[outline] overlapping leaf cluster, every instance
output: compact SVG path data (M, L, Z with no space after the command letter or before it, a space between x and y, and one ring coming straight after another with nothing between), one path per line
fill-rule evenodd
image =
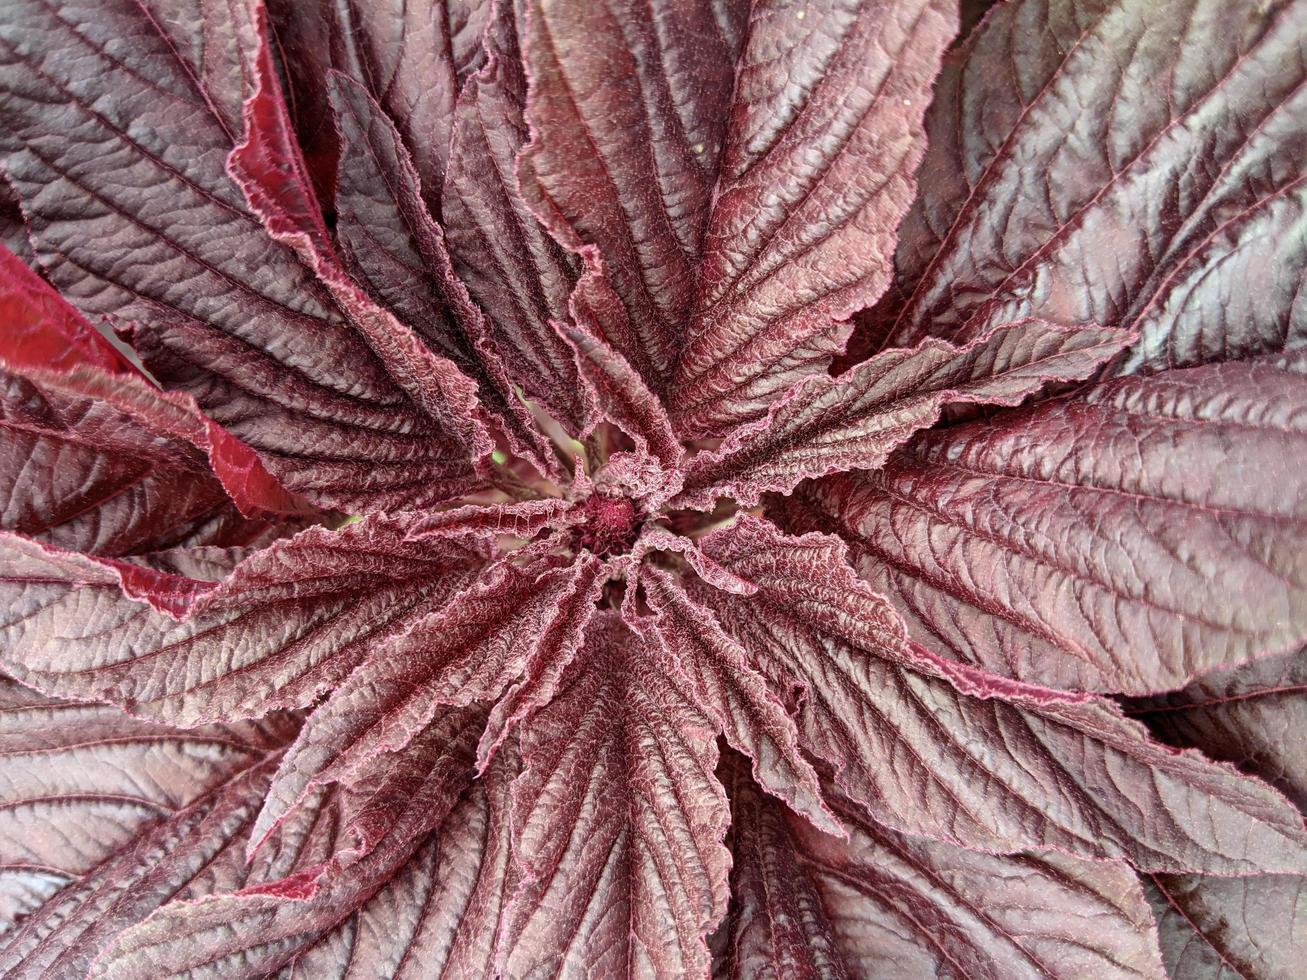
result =
M410 0L406 4L261 0L5 0L0 18L0 593L0 971L7 976L1289 977L1307 948L1304 648L1307 641L1307 0L1007 0L980 21L948 0Z

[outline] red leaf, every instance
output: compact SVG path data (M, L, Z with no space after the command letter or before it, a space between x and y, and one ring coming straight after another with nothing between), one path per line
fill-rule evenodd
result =
M1019 978L1164 978L1151 915L1134 875L1120 865L1080 861L1057 855L994 856L901 835L859 819L854 809L841 810L852 831L848 843L818 833L759 794L738 759L725 765L734 818L733 904L721 977L792 977L952 976L1012 980Z
M75 310L7 248L0 246L0 319L6 326L0 338L0 357L11 363L59 371L70 370L80 365L90 365L112 374L132 374L134 370L127 360Z
M592 277L608 276L621 303L603 324L604 337L656 393L661 391L673 368L687 312L693 304L698 260L731 98L732 70L742 39L746 6L734 0L719 5L702 0L660 0L652 5L626 0L602 4L581 0L531 4L525 24L523 56L531 88L525 114L533 136L518 160L521 192L537 217L562 245L581 256ZM584 302L589 289L584 279L578 291Z
M256 37L250 3L200 3L193 17L168 17L132 0L76 0L53 7L39 0L22 0L6 10L6 35L0 43L0 130L5 173L24 204L36 255L56 287L88 317L108 316L131 340L156 378L193 395L214 420L253 447L278 480L322 505L351 510L441 496L468 482L468 465L396 383L327 290L293 251L270 238L224 169L227 156L239 140L242 101L256 88Z
M485 559L484 541L405 542L408 521L375 517L334 532L317 527L247 557L232 569L239 554L231 554L215 576L230 572L220 585L179 575L135 584L133 594L167 609L188 608L190 617L179 622L123 595L123 576L150 571L138 566L109 563L3 536L6 559L0 575L4 669L25 682L57 696L113 700L137 713L185 724L221 718L257 716L278 707L302 707L339 685L357 664L424 609L466 582Z
M916 187L912 175L925 148L921 122L943 49L956 29L954 5L940 0L856 0L797 6L777 1L754 5L740 63L692 315L669 393L673 418L682 436L720 436L753 419L803 375L822 372L845 343L848 316L873 303L889 284L896 226L911 202Z
M748 598L702 589L727 631L748 650L777 691L798 691L800 746L835 767L836 783L878 821L898 830L991 851L1050 850L1090 858L1125 858L1141 868L1229 874L1307 870L1307 831L1296 809L1268 786L1190 753L1181 753L1151 741L1141 726L1122 717L1112 702L1022 685L978 670L952 674L923 649L905 641L902 624L885 600L855 580L835 539L813 534L794 539L769 530L759 521L741 521L701 542L707 554L759 588ZM1050 786L1059 786L1057 807L1044 806Z
M514 3L494 3L494 19L486 36L488 62L469 78L456 105L450 158L442 195L443 224L454 268L473 300L485 311L509 371L530 397L540 402L576 434L584 432L592 412L572 354L552 323L568 317L568 300L576 278L570 257L534 218L517 191L516 158L528 135L523 113L527 87L517 43Z
M265 760L295 729L286 719L271 719L257 725L230 725L181 730L132 719L109 707L51 701L6 681L0 688L0 755L5 759L0 787L0 900L12 929L0 938L0 968L6 977L84 976L93 957L121 931L169 900L214 887L236 887L266 867L246 868L234 842L252 820L270 769ZM280 858L295 859L294 847Z
M1290 358L1194 368L1100 384L1072 397L921 436L874 475L823 482L792 509L798 527L835 526L852 542L861 575L892 599L921 641L990 670L1054 687L1143 694L1173 688L1209 671L1300 647L1307 639L1307 474L1299 463L1307 449L1302 407L1307 399L1307 361Z
M541 972L596 975L631 974L673 978L706 974L710 960L703 938L725 911L729 856L720 843L728 822L726 800L715 778L715 727L696 705L692 692L665 658L608 614L598 619L556 696L521 728L525 772L513 785L514 852L523 880L509 909L502 947L504 974L517 977Z
M821 373L804 379L773 405L763 419L735 430L718 449L697 454L686 468L685 488L671 505L709 510L717 498L728 498L745 507L756 505L767 492L789 493L805 479L851 470L874 469L882 465L891 451L919 430L933 426L946 406L965 404L1016 405L1054 381L1080 380L1129 343L1129 335L1098 328L1067 328L1035 320L1003 326L960 350L939 342L927 342L912 350L890 350L856 366L835 380Z
M1307 198L1307 133L1301 123L1307 107L1307 41L1301 28L1307 5L1298 0L1269 7L1253 2L1185 2L1137 5L1108 0L1071 3L1022 0L997 6L970 41L949 60L929 117L930 148L921 168L922 195L904 225L897 261L902 295L885 313L898 316L893 343L910 344L929 334L966 341L995 324L1026 316L1130 328L1141 336L1122 369L1184 366L1300 346L1307 334L1298 288L1307 267L1307 246L1298 228Z

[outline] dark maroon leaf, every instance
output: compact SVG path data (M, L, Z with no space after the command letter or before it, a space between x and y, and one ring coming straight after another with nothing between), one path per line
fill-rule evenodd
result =
M332 781L354 782L381 762L377 757L402 750L418 734L441 718L442 725L461 715L440 708L495 701L534 662L571 659L580 643L603 580L599 562L592 558L571 568L549 570L540 575L519 570L505 561L491 566L467 589L442 593L442 604L433 611L409 616L403 630L376 648L307 721L298 741L287 753L260 819L258 833L268 832L308 791ZM486 727L482 716L474 738Z
M593 390L597 403L606 417L632 438L641 454L646 454L667 470L674 470L682 460L683 450L675 435L663 405L625 358L601 337L575 329L568 329L566 333L576 351L581 374Z
M1297 809L1267 785L1205 760L1197 752L1181 753L1149 740L1142 726L1123 717L1112 702L1035 688L1008 686L1001 677L980 672L950 676L905 637L903 625L885 600L854 577L837 540L816 534L787 538L760 521L742 521L703 540L707 555L759 588L748 597L702 589L728 630L752 655L777 689L798 690L800 745L835 768L837 784L878 821L899 830L993 851L1047 849L1090 858L1125 858L1142 868L1244 875L1270 869L1302 873L1307 867L1307 830ZM1057 807L1038 805L1052 786L1060 787ZM904 760L887 767L883 759Z
M845 977L1291 976L1299 972L1307 841L1299 760L1307 555L1307 361L1301 356L1307 0L1008 0L929 0L322 0L12 0L0 4L0 240L0 421L0 973L21 977ZM99 331L111 328L137 348L129 362Z
M767 415L754 424L736 429L717 450L701 453L688 464L684 488L672 505L708 509L718 497L731 499L743 506L754 506L769 490L789 494L802 480L850 470L874 469L882 465L890 452L917 431L935 424L945 406L964 404L1016 405L1052 382L1084 379L1100 364L1129 343L1129 336L1100 328L1065 328L1033 320L1001 327L962 349L929 340L913 350L890 350L855 367L836 379L819 373L804 379L771 407Z
M0 356L0 526L53 544L106 555L118 555L188 544L240 545L257 539L275 526L266 519L245 519L210 466L217 461L234 495L239 494L252 514L251 499L291 507L294 500L277 486L250 451L204 420L180 398L162 394L140 379L122 375L115 380L87 366L61 373L17 367ZM239 458L229 466L220 454L224 445L211 437L225 438Z
M793 507L797 525L836 527L852 541L861 575L893 601L922 642L988 669L1049 686L1140 694L1174 688L1210 670L1301 647L1307 636L1307 470L1297 464L1307 450L1307 377L1301 357L1274 362L1230 363L1104 383L1077 396L920 437L872 475L826 481L802 497L808 508Z
M109 948L97 958L89 976L125 980L142 976L188 975L195 977L261 976L280 968L359 909L403 870L428 834L450 814L470 774L470 765L462 779L452 778L444 762L448 750L435 729L429 738L419 739L395 771L380 778L380 785L370 789L386 795L387 830L373 848L344 870L335 858L317 866L298 865L282 878L263 873L255 884L237 890L221 887L191 901L174 901L118 934ZM337 811L347 825L375 803L371 795L342 796ZM305 834L301 828L294 837L322 841L328 834ZM301 814L301 827L312 815Z
M455 276L442 234L421 200L418 176L396 130L364 88L345 76L333 72L327 87L342 142L337 195L337 234L358 278L432 349L440 352L477 384L480 398L497 417L517 454L531 458L542 471L557 476L549 443L535 427L529 408L517 397L496 341L486 321Z
M0 686L0 932L15 930L31 938L41 927L23 927L23 920L58 890L130 846L156 822L170 817L275 749L293 734L293 725L278 717L259 724L239 724L180 730L127 717L112 707L55 701L5 679ZM11 957L27 940L0 939L0 958Z
M243 141L229 154L227 170L243 191L250 206L273 237L293 248L318 277L347 321L364 338L399 388L448 435L448 443L477 459L491 455L491 442L477 414L476 385L446 358L435 355L387 309L372 302L346 272L336 256L298 145L272 62L269 41L262 31L264 18L260 15L260 44L256 61L257 91L245 102Z
M1144 886L1157 916L1162 952L1168 975L1176 980L1238 980L1245 978L1288 980L1301 974L1304 954L1307 950L1307 878L1281 875L1223 879L1205 877L1156 875L1144 877Z
M8 6L0 32L0 125L5 171L27 210L35 252L59 290L88 316L108 315L125 330L156 377L193 395L215 420L257 449L275 477L322 504L350 509L442 496L468 480L466 453L454 453L428 417L414 406L312 271L293 251L269 238L225 169L227 156L240 141L242 101L255 93L256 38L250 0L231 4L201 3L185 18L131 0L61 3L26 0Z
M1118 864L1086 862L1055 854L996 856L903 836L860 818L852 807L840 810L851 831L847 842L822 834L765 798L755 787L738 759L724 764L733 813L733 904L728 923L728 943L718 976L733 978L927 976L970 978L1163 978L1151 913L1133 873Z
M1272 782L1303 809L1307 809L1307 761L1297 744L1298 732L1307 731L1307 649L1268 659L1208 675L1176 692L1129 702L1131 712L1141 718L1159 738L1178 746L1199 748L1210 757L1231 762Z
M580 433L592 412L572 356L552 322L567 320L569 297L575 278L568 256L535 219L517 192L516 157L528 137L523 112L527 84L519 56L514 5L503 0L495 5L495 19L486 36L488 62L468 79L456 106L451 152L442 195L443 225L456 272L493 327L500 353L510 374L527 393Z
M184 578L164 583L191 605L190 617L180 622L122 594L122 568L3 535L4 561L0 569L2 604L0 665L22 681L57 696L114 700L136 713L184 724L220 718L257 716L274 708L308 706L321 694L337 687L363 658L425 609L442 603L486 558L477 539L405 542L411 520L374 517L335 532L316 527L250 556L232 570L233 554L217 575L231 572L220 585Z
M692 315L668 395L678 431L689 437L719 436L756 417L803 374L822 371L843 348L850 315L873 303L889 283L895 231L915 192L913 173L924 149L921 121L942 51L955 30L955 6L942 0L850 0L818 5L794 5L777 1L754 6L740 63Z
M1144 885L1157 913L1163 953L1172 977L1293 977L1307 951L1307 879L1276 875L1256 875L1232 880L1198 876L1144 875ZM1297 743L1307 717L1307 661L1301 651L1206 676L1178 692L1130 702L1156 735L1175 745L1199 747L1210 757L1229 761L1272 782L1302 807L1307 800L1307 772Z
M504 971L509 977L542 974L681 976L705 974L709 964L704 938L725 911L729 855L720 843L729 822L725 797L713 774L717 758L714 723L696 706L693 693L661 655L609 614L598 617L556 696L521 728L525 771L513 788L514 853L524 879L509 908L504 939Z
M1299 220L1307 199L1307 132L1301 124L1307 107L1307 36L1302 29L1307 7L1299 0L1268 4L1247 0L1178 0L1157 5L1116 0L1022 0L997 7L970 41L948 60L929 119L930 147L921 169L922 194L905 223L897 260L901 294L892 342L906 345L928 334L966 340L993 325L1025 316L1132 328L1141 336L1122 368L1161 369L1301 346L1307 327L1300 291L1307 255Z
M0 340L0 437L4 451L0 480L5 512L0 527L91 551L114 554L165 547L189 540L237 545L269 531L269 522L240 519L268 512L313 513L313 509L280 486L249 448L199 413L193 399L159 392L57 294L12 255L0 249L0 313L8 327Z
M514 872L510 857L509 788L519 764L501 753L491 767L404 866L353 915L298 954L287 969L286 980L344 980L351 977L373 976L407 980L493 979L500 915L514 888Z
M520 190L538 218L562 245L579 254L592 274L607 275L621 302L597 327L653 391L660 391L671 374L682 338L683 323L695 300L696 273L730 105L735 61L742 42L746 5L734 0L658 0L653 4L575 0L545 4L532 0L526 21L522 52L531 86L525 114L533 137L519 159ZM587 279L578 291L588 293Z
M649 570L641 579L649 603L656 615L655 635L678 668L690 680L696 701L710 714L729 745L753 759L755 777L768 791L784 800L825 832L842 833L841 823L827 809L818 786L816 772L800 751L794 721L750 661L747 651L723 632L710 612L692 600L670 575Z
M67 882L37 909L19 919L0 941L0 968L8 978L84 976L94 957L121 931L170 900L184 900L217 888L235 888L264 875L279 876L310 855L316 841L303 835L282 842L249 867L236 844L251 822L271 769L266 759L294 730L286 718L254 725L224 725L180 731L126 717L113 708L51 701L5 682L0 749L4 756L2 847L7 901L15 897L10 886L16 879L46 893Z

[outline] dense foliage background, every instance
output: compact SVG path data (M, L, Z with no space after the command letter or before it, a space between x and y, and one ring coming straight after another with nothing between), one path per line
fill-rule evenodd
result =
M8 977L1294 977L1307 950L1307 755L1307 293L1307 0L794 0L267 0L0 0L0 584L0 971Z

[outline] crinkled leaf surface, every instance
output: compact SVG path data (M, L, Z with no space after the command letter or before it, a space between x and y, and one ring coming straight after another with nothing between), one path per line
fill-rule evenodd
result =
M753 506L767 491L789 493L805 479L838 472L879 468L891 451L917 431L935 424L945 406L964 404L1016 405L1051 382L1083 379L1129 342L1126 335L1100 328L1069 329L1035 320L1005 326L961 349L932 340L912 349L886 351L834 379L820 374L805 378L753 425L737 429L717 450L701 453L688 464L684 489L672 505L709 509L716 498L728 498L743 506Z
M441 353L477 384L479 397L505 428L517 454L552 460L545 438L534 426L529 409L516 395L496 338L455 275L442 233L423 204L416 170L394 126L362 85L341 74L332 73L327 88L341 142L337 198L337 234L356 275L387 308L394 311L432 349Z
M446 723L458 713L442 712L440 707L494 701L533 662L570 659L579 645L602 583L599 562L592 561L535 575L502 563L494 565L466 590L442 592L438 609L408 619L402 631L376 649L333 692L328 702L316 710L283 761L257 829L264 833L314 786L336 780L353 781L402 749L435 720Z
M1122 367L1156 370L1302 346L1307 327L1301 287L1307 254L1300 221L1307 199L1303 115L1307 108L1307 37L1302 0L1265 4L1219 0L1022 0L1000 5L945 67L928 122L930 147L919 174L923 192L905 222L897 259L900 295L887 309L894 344L910 343L929 333L965 340L994 324L1029 315L1133 328L1141 337Z
M921 436L874 474L822 482L791 509L800 525L836 528L851 539L861 575L892 600L923 643L989 669L1051 686L1139 694L1174 688L1207 671L1300 647L1307 634L1307 471L1299 464L1307 450L1307 377L1301 355L1267 361L1227 363L1099 384L1076 396Z
M512 893L516 874L510 856L509 788L519 763L505 751L401 869L352 916L299 952L281 975L288 980L355 980L383 976L403 980L494 978L500 915Z
M571 2L531 3L524 30L523 56L531 88L525 115L533 136L520 158L521 189L536 215L562 245L581 254L592 272L603 267L624 309L605 317L597 328L655 392L661 390L675 363L686 315L694 301L697 266L731 102L734 64L742 42L746 5L735 0L658 0L650 6L626 0L612 3Z
M467 479L467 461L407 394L304 259L269 236L226 171L227 156L242 140L241 104L256 92L254 3L204 4L183 18L128 0L58 5L35 1L9 5L0 28L0 103L6 173L23 202L36 254L63 295L89 316L109 315L124 328L150 369L167 386L190 392L210 415L260 452L271 471L289 487L329 506L393 505Z
M1231 762L1270 780L1302 808L1307 808L1307 761L1297 747L1298 734L1307 726L1307 651L1300 650L1288 655L1268 658L1247 665L1210 674L1176 692L1129 701L1129 710L1147 723L1152 731L1170 744L1198 747L1211 757Z
M994 856L903 836L866 821L852 807L841 810L851 833L847 842L820 833L761 794L738 759L722 761L733 810L733 903L727 922L728 941L717 975L732 978L930 976L965 978L1163 978L1151 913L1133 873L1118 864L1086 862L1054 854Z
M1307 855L1296 747L1303 624L1301 301L1304 0L1018 0L994 6L979 33L944 47L989 4L943 0L404 1L11 0L0 14L0 238L0 357L8 372L0 426L9 484L0 514L0 666L47 693L0 685L0 882L0 972L75 977L954 976L1293 975ZM132 342L165 394L97 337L106 324Z
M516 158L528 136L523 115L527 86L518 43L518 4L497 3L485 38L487 62L468 79L456 106L450 157L442 194L442 212L445 235L456 273L491 324L507 370L526 392L580 432L590 412L585 390L580 386L574 359L553 323L568 317L568 301L576 276L568 255L535 219L518 193Z
M95 963L89 975L98 978L186 975L196 977L261 976L281 968L357 911L404 868L427 834L440 825L456 804L472 770L465 766L461 779L452 776L446 761L453 747L439 727L425 733L403 762L353 794L319 799L337 805L326 815L355 828L373 812L379 796L387 808L389 820L372 847L345 870L333 856L315 865L296 864L279 877L268 873L243 890L219 889L191 900L171 903L121 933ZM300 827L322 813L321 803L299 814ZM295 834L318 843L330 843L335 833ZM462 746L470 754L472 738Z
M849 316L875 301L889 283L895 229L914 195L913 173L925 147L921 122L942 51L956 28L954 5L939 0L904 2L842 0L813 6L768 1L753 6L736 80L693 309L668 395L677 429L689 437L725 435L733 426L756 417L804 373L820 372L843 347Z
M642 578L645 593L656 614L656 636L679 667L691 680L697 701L715 716L718 727L730 746L754 759L758 781L825 831L839 834L841 826L822 800L814 769L798 748L798 731L783 704L769 689L763 675L751 666L747 651L721 630L709 611L693 601L671 576L651 571Z
M727 627L753 655L778 687L800 692L800 745L835 768L837 784L879 821L900 830L990 850L1050 849L1091 858L1127 858L1139 867L1240 875L1273 868L1300 873L1307 868L1307 831L1296 808L1265 784L1203 759L1197 752L1180 753L1150 740L1142 726L1123 717L1111 702L1034 688L1010 689L995 675L946 678L929 674L896 648L909 644L888 602L855 580L836 539L814 534L792 539L755 520L715 532L702 543L709 556L760 588L747 598L703 589ZM1059 787L1057 807L1042 806L1051 785Z
M134 719L109 706L57 701L6 680L0 683L0 871L0 932L32 930L21 921L57 891L133 844L154 823L182 810L213 788L259 761L293 734L294 726L276 715L264 722L177 730L152 722ZM1 956L11 956L15 946L0 938Z
M1237 878L1158 875L1144 878L1144 886L1157 916L1162 952L1169 976L1179 980L1231 980L1248 977L1288 980L1301 972L1303 954L1307 947L1307 879L1295 876L1265 875Z
M164 583L190 605L198 594L205 596L182 622L122 594L122 570L86 557L4 535L0 587L4 592L2 664L16 677L55 696L110 699L141 714L185 724L225 717L253 717L277 707L301 707L338 685L370 650L428 604L442 602L484 559L483 544L454 538L442 544L404 542L408 521L378 516L335 532L314 528L249 556L235 566L230 552L217 576L230 572L220 586L186 577Z
M548 973L674 977L705 974L709 960L704 937L725 910L729 856L721 842L728 823L727 804L713 773L717 759L714 724L697 705L689 685L659 651L609 615L599 619L554 699L521 727L524 772L513 788L514 852L521 864L522 882L513 899L504 936L505 972L512 977Z
M84 976L92 960L118 933L169 901L240 885L266 875L278 877L322 842L301 834L271 847L258 864L248 867L235 843L252 820L271 769L267 761L295 730L290 719L273 717L257 724L213 726L182 730L133 719L110 707L54 701L4 682L4 825L0 835L4 852L6 905L16 897L12 886L25 882L31 890L57 891L38 908L20 918L0 941L0 968L11 977Z
M1143 881L1158 916L1163 954L1171 975L1178 978L1263 976L1289 978L1299 972L1307 941L1307 891L1302 878L1262 874L1232 880L1197 876L1153 875ZM1198 747L1212 757L1227 760L1272 782L1302 807L1307 799L1307 777L1299 744L1307 719L1306 659L1299 651L1204 677L1180 691L1130 703L1157 735L1176 745Z

